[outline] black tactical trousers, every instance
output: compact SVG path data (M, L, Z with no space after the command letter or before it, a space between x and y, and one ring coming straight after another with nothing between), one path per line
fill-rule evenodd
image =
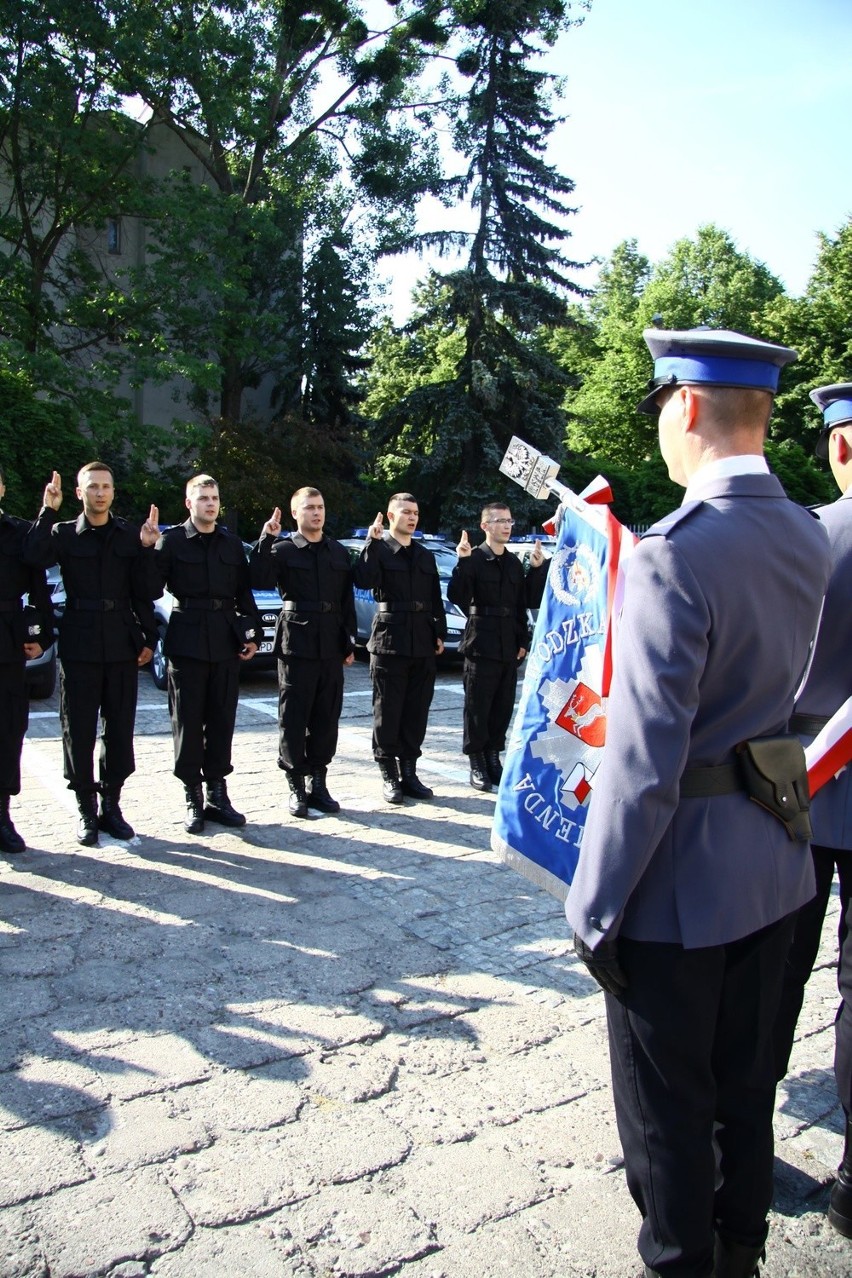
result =
M0 663L0 795L17 795L21 788L20 761L22 746L28 723L28 699L24 676L25 664L21 661Z
M689 1278L713 1272L714 1227L733 1240L757 1246L763 1242L773 1189L773 1119L775 1095L773 1029L779 1003L784 963L796 916L791 915L757 933L725 945L686 950L679 945L619 939L620 960L629 984L623 998L606 997L614 1100L628 1187L643 1217L638 1249L645 1264L667 1278Z
M139 671L136 659L111 662L82 662L62 659L60 663L60 710L63 738L64 774L72 790L90 793L98 788L94 774L94 753L100 716L102 728L99 762L99 782L104 785L118 789L135 769L134 737Z
M517 685L517 663L479 657L465 659L463 675L465 694L463 721L463 753L472 754L491 749L503 751L506 735L512 716Z
M195 785L204 780L211 782L223 779L233 771L231 760L232 744L239 693L239 658L235 656L215 663L182 656L170 657L168 665L168 692L175 753L174 775L186 785Z
M429 708L432 700L436 674L435 657L429 656L412 658L388 655L371 655L370 666L372 684L373 728L373 752L376 760L391 759L415 759L419 757L427 726Z
M781 1001L775 1029L776 1076L780 1081L786 1075L797 1023L803 1002L805 988L817 957L826 910L831 893L835 869L838 873L840 902L838 984L841 1000L835 1023L835 1074L838 1097L847 1115L852 1117L852 851L832 849L814 844L812 848L817 888L815 897L797 913L793 938L786 960Z
M344 676L342 658L319 659L286 656L278 660L279 692L279 765L288 772L309 774L328 765L335 755L338 737L338 727L343 701Z

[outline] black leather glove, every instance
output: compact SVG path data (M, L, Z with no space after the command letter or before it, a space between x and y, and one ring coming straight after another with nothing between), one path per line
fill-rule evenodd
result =
M574 939L574 949L577 956L584 964L593 978L603 990L617 998L621 996L629 985L618 958L617 941L603 942L593 950L583 942L581 938L575 934Z

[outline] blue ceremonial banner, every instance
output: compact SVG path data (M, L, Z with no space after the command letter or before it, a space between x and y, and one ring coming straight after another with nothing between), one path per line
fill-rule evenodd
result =
M492 847L512 867L563 901L577 865L585 820L605 740L606 706L611 670L611 618L620 606L623 562L635 540L605 507L590 508L584 515L563 506L557 546L549 567L548 578L529 653L521 697L506 752L491 838Z

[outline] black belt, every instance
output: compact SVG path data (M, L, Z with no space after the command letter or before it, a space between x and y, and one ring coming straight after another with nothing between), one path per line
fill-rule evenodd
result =
M175 608L180 611L187 610L204 610L215 611L236 609L236 602L234 598L183 598L175 601Z
M507 618L511 616L513 610L505 606L501 607L494 606L490 607L472 606L469 610L469 617L477 616Z
M76 598L66 600L66 609L72 610L101 612L130 611L130 601L126 599L115 600L111 599L98 599Z
M794 713L791 717L789 725L791 732L804 735L817 736L829 721L829 716Z
M397 612L426 612L431 610L431 606L419 601L401 601L397 602L380 602L377 609L379 615Z
M745 791L746 787L742 771L737 762L713 766L687 768L681 778L679 792L681 798L696 797L708 797Z
M282 611L289 612L301 612L340 613L340 608L338 604L321 601L299 601L285 600L282 605Z
M16 612L22 610L22 602L19 598L15 600L0 600L0 612Z

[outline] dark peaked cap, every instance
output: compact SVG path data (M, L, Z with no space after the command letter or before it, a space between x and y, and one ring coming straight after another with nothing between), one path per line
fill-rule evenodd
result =
M828 459L828 440L832 430L837 426L852 423L852 383L839 383L812 389L809 397L820 409L823 414L824 426L815 448L816 455L823 459Z
M652 328L644 330L643 336L654 359L654 375L649 384L649 394L638 404L638 411L655 415L658 411L656 395L662 387L684 384L701 384L764 390L774 394L777 389L781 368L797 359L797 354L794 350L729 330L699 328L677 331Z

